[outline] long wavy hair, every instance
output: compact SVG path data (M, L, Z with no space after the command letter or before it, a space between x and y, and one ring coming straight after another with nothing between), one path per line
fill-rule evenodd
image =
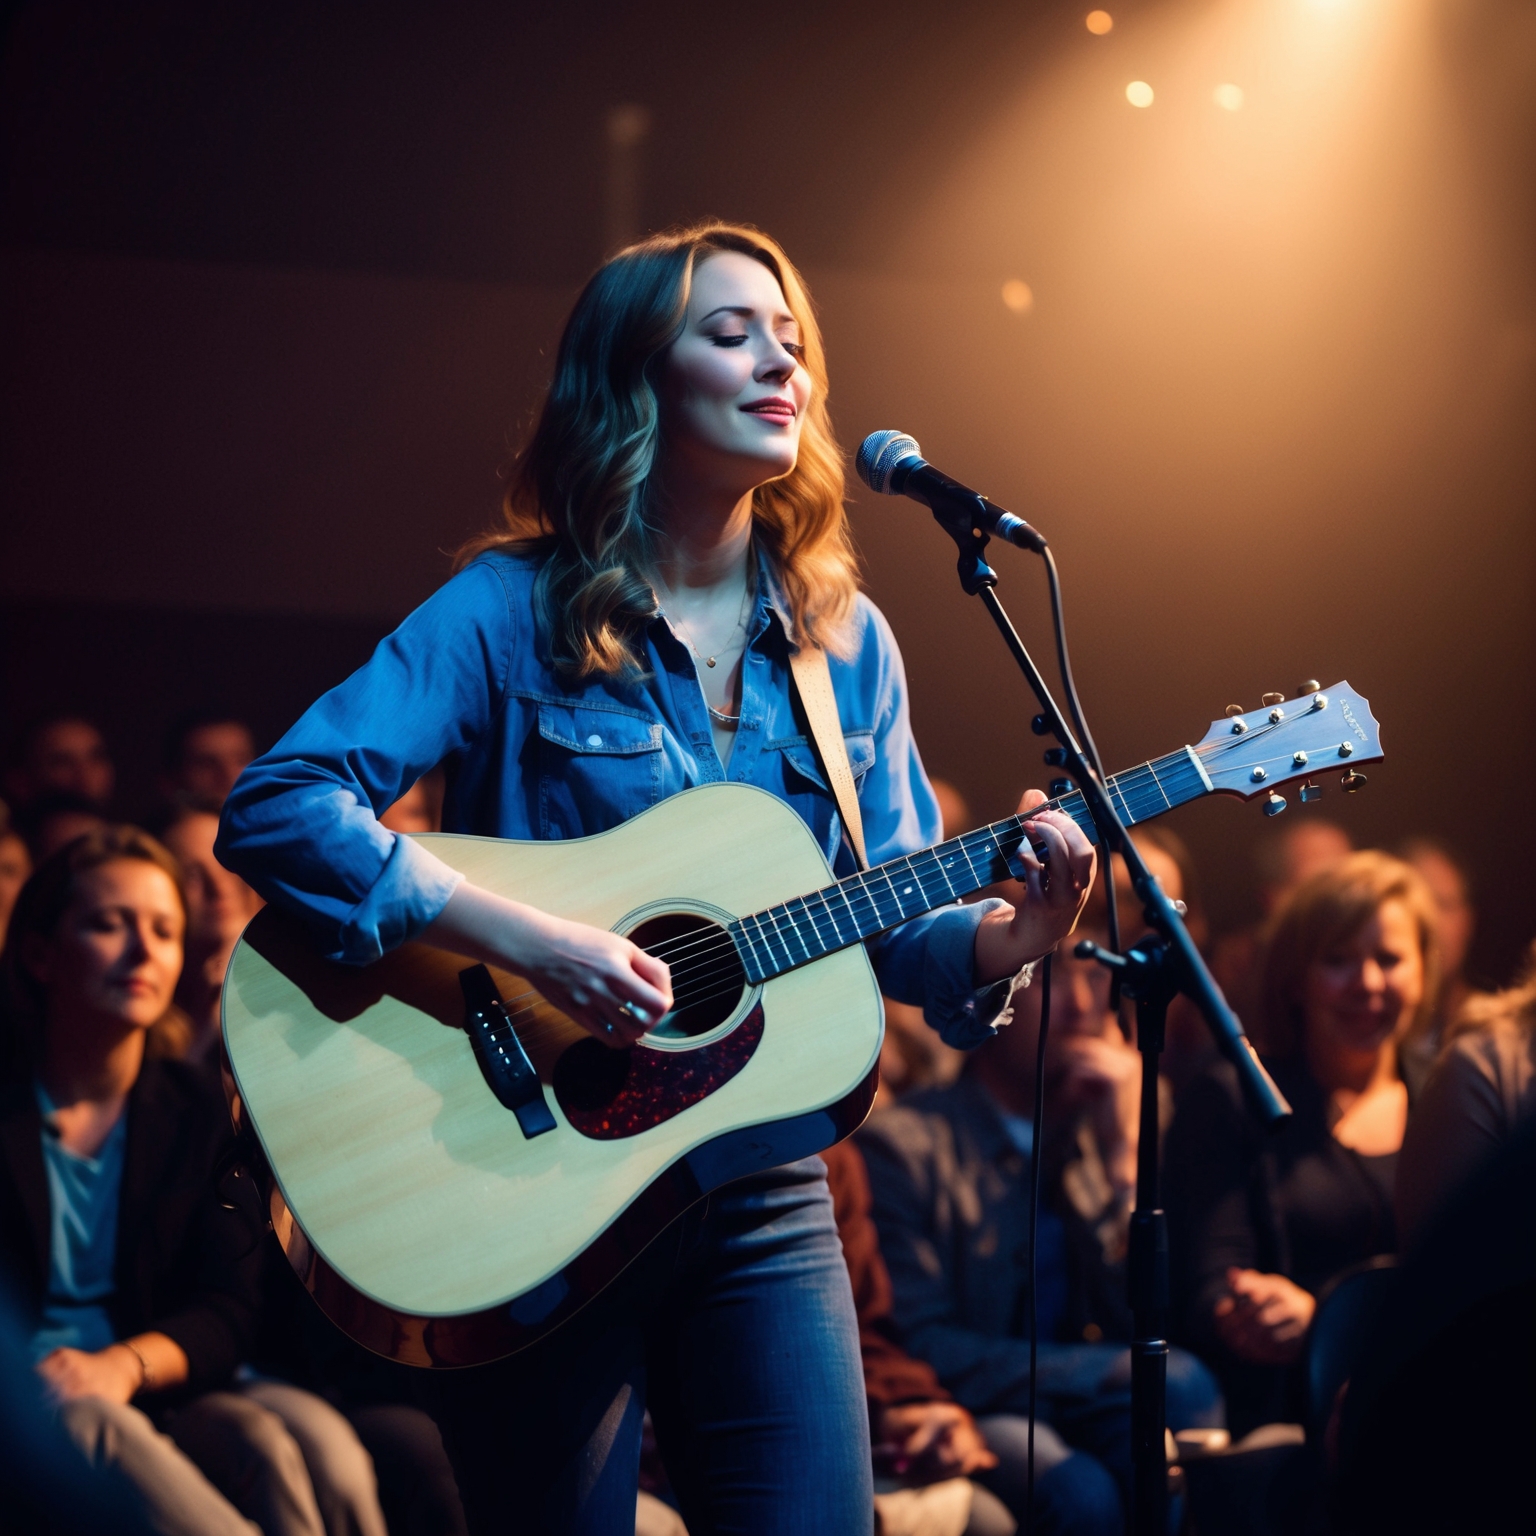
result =
M738 251L771 270L799 327L803 365L813 383L794 470L756 489L753 500L754 535L774 567L799 639L842 651L857 590L856 560L846 519L844 461L829 424L824 350L809 293L782 249L765 234L746 226L708 222L653 236L618 253L589 280L566 323L550 384L531 435L511 466L499 524L459 550L457 567L492 548L542 557L533 595L551 666L565 678L632 675L640 668L635 636L656 611L656 598L643 573L655 557L659 526L649 487L663 433L658 385L661 361L684 327L694 270L712 254Z
M1402 1039L1411 1040L1422 1036L1431 1025L1438 984L1436 909L1427 885L1412 866L1377 850L1359 851L1304 883L1281 910L1268 943L1264 972L1264 1048L1271 1054L1285 1057L1300 1047L1305 1024L1303 998L1308 969L1336 945L1350 941L1388 901L1401 900L1414 919L1423 966L1422 1000Z
M18 895L0 964L5 989L0 1007L0 1062L7 1074L40 1061L48 1001L45 989L22 955L31 940L52 939L75 897L78 879L87 871L120 860L141 861L160 869L172 882L185 920L187 910L182 870L178 861L160 842L139 828L123 824L80 835L41 862ZM146 1057L183 1057L192 1041L192 1030L186 1015L173 1003L147 1033Z

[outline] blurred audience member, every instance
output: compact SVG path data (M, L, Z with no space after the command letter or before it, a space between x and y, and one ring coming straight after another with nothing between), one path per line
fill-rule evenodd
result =
M1536 953L1534 949L1523 984L1498 994L1470 998L1450 1031L1450 1038L1419 1097L1403 1146L1396 1193L1400 1245L1406 1252L1423 1227L1469 1177L1511 1139L1517 1125L1536 1111Z
M70 790L50 790L28 803L17 815L16 826L26 840L33 864L39 864L65 845L86 834L102 832L110 823L107 815L96 802Z
M161 792L168 798L188 796L220 807L241 771L256 755L251 727L228 711L202 709L182 715L172 726L165 739L161 780Z
M848 1267L857 1316L878 1486L900 1484L903 1492L991 1470L998 1465L971 1415L951 1398L929 1365L904 1353L895 1341L891 1313L891 1287L870 1213L871 1196L863 1158L854 1142L844 1141L823 1152L839 1235ZM952 1528L969 1536L1011 1536L1016 1523L991 1495L971 1492L952 1502L960 1513Z
M109 806L115 787L115 770L100 729L87 718L72 712L61 712L37 718L23 731L6 782L7 796L18 813L42 796L54 793L74 794L103 811Z
M921 1091L872 1117L857 1139L868 1164L875 1220L893 1289L893 1316L904 1348L931 1365L947 1390L975 1417L1000 1466L977 1476L1022 1516L1028 1387L1029 1177L1036 1146L1033 1106L1041 990L1039 979L1014 994L1012 1022L972 1053L953 1086ZM1140 1062L1108 1010L1108 975L1096 964L1076 960L1065 943L1054 961L1038 1243L1039 1419L1036 1444L1039 1529L1120 1532L1130 1471L1129 1352L1131 1321L1125 1295L1128 1218L1134 1192ZM1175 1349L1168 1366L1168 1419L1175 1429L1219 1425L1222 1413L1215 1383L1196 1359ZM1102 901L1086 912L1081 932L1104 943Z
M1218 1062L1188 1088L1168 1136L1166 1188L1190 1338L1221 1369L1234 1435L1267 1421L1299 1418L1289 1394L1288 1368L1298 1359L1322 1286L1351 1263L1396 1249L1392 1190L1410 1105L1399 1063L1400 1047L1427 1019L1435 984L1435 908L1423 881L1410 867L1381 853L1362 851L1300 886L1277 917L1264 974L1266 1063L1295 1112L1291 1123L1274 1135L1248 1114L1230 1065Z
M1266 935L1293 892L1314 876L1339 864L1352 852L1352 844L1346 831L1320 816L1308 815L1267 831L1255 848L1254 865L1257 894L1262 916L1258 923L1218 938L1209 954L1212 972L1234 1010L1261 1047L1264 1010L1262 978Z
M1417 870L1434 898L1438 918L1437 943L1440 966L1440 982L1429 1026L1406 1054L1404 1066L1416 1091L1421 1087L1449 1031L1474 992L1465 975L1465 964L1476 925L1476 912L1472 901L1470 873L1463 861L1443 841L1421 836L1407 840L1398 847L1398 856Z
M410 834L441 831L442 808L444 795L444 775L441 768L434 768L424 775L380 816L380 824L396 833Z
M953 1083L963 1065L965 1053L945 1044L934 1029L927 1024L920 1007L884 999L886 1031L881 1050L879 1104L885 1104L917 1088ZM942 838L946 840L972 829L969 806L963 794L950 782L934 778L931 783L940 807L942 819Z
M4 949L10 917L20 890L31 873L32 863L26 843L20 834L10 823L8 814L0 801L0 952Z
M182 871L188 918L183 968L175 999L190 1021L192 1036L187 1055L195 1062L217 1064L220 995L230 956L241 931L262 904L254 892L237 876L225 869L214 856L213 848L219 825L218 807L214 802L186 800L152 821L152 828L178 861Z
M29 1314L34 1358L70 1435L94 1464L115 1466L140 1490L158 1531L250 1534L249 1515L270 1531L310 1529L269 1515L314 1504L305 1476L289 1477L268 1414L222 1391L254 1331L259 1231L214 1198L213 1174L230 1141L228 1121L190 1070L176 1061L146 1060L148 1033L168 1009L180 967L185 915L174 862L160 846L133 828L115 828L77 841L41 865L18 899L7 956L8 1024L19 1050L0 1099L0 1248L8 1284ZM145 1413L159 1409L161 1434Z

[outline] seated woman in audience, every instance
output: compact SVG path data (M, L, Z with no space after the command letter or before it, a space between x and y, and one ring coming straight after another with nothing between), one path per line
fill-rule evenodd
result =
M161 1038L182 963L186 912L177 864L163 847L138 829L118 826L80 838L41 864L17 901L6 952L8 1066L0 1090L0 1277L28 1318L37 1370L58 1403L64 1427L92 1462L113 1465L141 1491L156 1530L190 1536L253 1536L253 1519L268 1536L320 1536L325 1529L299 1440L279 1415L229 1387L258 1319L259 1221L220 1202L214 1180L231 1142L227 1114L195 1068L162 1054L186 1043ZM331 1533L366 1529L357 1520Z
M1408 1250L1422 1226L1468 1178L1510 1140L1516 1126L1536 1111L1536 952L1534 948L1523 984L1495 995L1476 995L1466 1002L1416 1105L1414 1117L1404 1141L1396 1191L1396 1209L1401 1249Z
M1264 976L1265 1060L1295 1114L1280 1134L1268 1134L1244 1107L1233 1070L1222 1063L1188 1086L1168 1138L1166 1192L1189 1340L1220 1369L1234 1435L1271 1420L1296 1418L1288 1369L1300 1355L1321 1287L1357 1261L1396 1249L1392 1188L1410 1106L1398 1059L1403 1043L1424 1026L1435 985L1435 907L1421 879L1409 866L1378 852L1360 852L1302 885L1281 912L1270 940Z

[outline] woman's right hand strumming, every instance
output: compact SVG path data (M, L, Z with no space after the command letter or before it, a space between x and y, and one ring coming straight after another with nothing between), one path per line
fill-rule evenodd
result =
M556 916L465 883L458 887L443 910L421 935L430 944L515 972L530 982L550 1003L603 1043L616 1047L631 1046L673 1006L668 965L617 934Z

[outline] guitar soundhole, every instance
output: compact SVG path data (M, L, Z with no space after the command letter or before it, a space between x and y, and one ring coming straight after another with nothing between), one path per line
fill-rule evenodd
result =
M692 913L670 913L645 920L627 935L637 946L666 961L671 969L675 1007L651 1032L663 1038L692 1038L706 1033L728 1020L740 1002L748 984L733 941L721 924Z

